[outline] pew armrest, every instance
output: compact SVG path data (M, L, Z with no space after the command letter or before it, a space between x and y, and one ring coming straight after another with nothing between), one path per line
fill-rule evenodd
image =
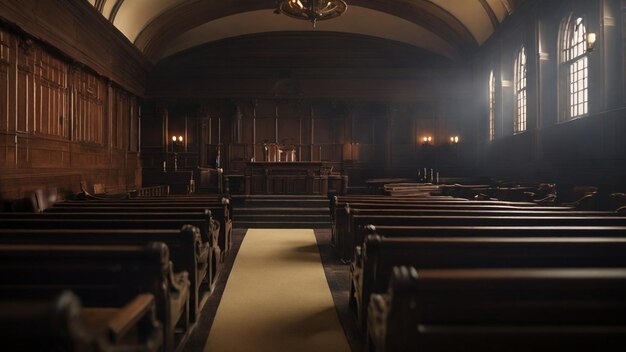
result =
M129 332L140 325L139 329L145 329L144 332L147 333L146 343L151 345L158 344L161 329L159 329L160 324L155 319L155 302L153 294L140 294L128 304L119 310L113 318L108 322L107 326L108 334L112 341L117 342L121 341Z
M170 262L168 273L169 279L171 285L170 287L170 291L177 292L186 292L190 284L187 271L183 271L178 273L173 273L173 264Z
M533 199L532 201L538 204L551 204L555 203L556 199L557 196L554 194L548 194L546 197L538 199Z
M575 208L580 209L586 206L588 206L591 201L595 199L595 193L590 193L592 194L587 194L585 195L573 202L565 202L561 204L564 206L570 206Z

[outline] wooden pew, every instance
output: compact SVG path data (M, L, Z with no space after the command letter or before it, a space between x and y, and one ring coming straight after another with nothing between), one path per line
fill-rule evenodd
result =
M371 195L348 195L344 196L335 196L329 197L329 208L333 218L335 213L342 210L348 203L390 203L394 204L401 203L409 203L413 202L422 203L451 202L455 203L464 202L469 202L469 199L452 197L450 196L428 196L424 197L410 196L405 197L393 196Z
M140 351L153 352L160 351L163 346L163 330L161 324L155 318L156 310L154 296L150 294L139 294L128 303L118 308L95 308L83 307L78 297L70 291L64 291L55 297L25 300L21 297L7 298L0 299L0 338L4 350L15 352L50 351L77 351L109 352Z
M144 246L152 242L159 242L167 244L174 272L187 272L190 283L190 320L196 322L204 298L214 287L215 282L213 268L216 259L211 257L212 253L207 245L202 242L198 229L190 225L185 225L180 229L133 229L113 228L105 229L99 228L91 229L87 226L71 228L63 227L63 223L59 224L52 224L40 223L40 227L28 227L37 222L27 221L22 228L14 227L0 229L0 244L19 244L94 245L140 245ZM5 220L0 221L0 227L6 224ZM203 284L207 285L204 289Z
M152 219L128 217L122 218L102 218L98 217L88 218L49 218L46 216L37 214L26 221L24 217L20 218L0 217L0 229L104 229L135 230L156 230L163 229L178 230L187 225L191 225L199 229L200 237L203 243L202 248L203 256L209 259L202 265L208 265L208 282L212 290L221 270L221 251L218 245L218 239L219 229L208 227L216 224L212 224L212 220L186 218L176 219L166 218Z
M424 270L401 267L394 270L387 295L373 295L369 308L368 332L369 350L379 352L414 351L540 351L614 351L617 346L626 346L626 269L502 269Z
M332 224L331 239L331 245L336 248L338 254L343 260L347 260L352 253L355 244L361 244L362 238L357 241L354 240L353 229L350 225L352 215L358 215L362 212L365 214L374 214L380 211L393 214L404 215L405 212L412 215L463 215L472 216L481 214L488 215L492 212L504 215L510 214L514 215L533 214L540 216L556 214L559 215L566 215L565 210L560 208L546 207L541 207L525 208L504 206L504 207L476 205L464 206L451 205L441 206L429 206L413 205L409 206L373 204L359 204L357 208L347 207L337 214L335 222ZM366 210L373 209L368 213Z
M365 328L369 298L372 293L382 293L387 289L393 266L412 266L422 269L445 268L531 268L552 267L556 268L585 267L626 267L626 238L584 237L579 238L565 237L473 237L469 238L449 237L434 238L430 237L416 237L390 238L377 235L371 235L366 238L363 248L363 253L357 262L351 264L351 290L350 305L357 315L360 325Z
M378 234L385 237L468 237L472 236L491 237L605 237L626 237L626 226L388 226L384 225L378 226L368 225L365 229L365 234Z
M534 216L529 211L530 216L480 216L476 215L462 216L416 216L394 215L363 215L355 214L350 216L348 225L344 231L342 245L345 247L340 250L344 257L349 253L354 253L354 248L363 243L367 225L382 226L626 226L626 217L614 216Z
M49 228L53 229L57 228L76 229L84 228L105 229L179 229L185 225L191 225L198 228L201 238L207 247L217 247L217 235L210 226L206 219L194 219L190 217L177 219L165 218L136 218L131 216L122 218L108 218L94 217L90 218L62 217L58 216L53 218L36 214L35 216L29 217L21 216L23 217L0 216L0 228L10 229L25 228L42 229Z
M147 246L64 245L6 244L0 245L0 275L3 279L0 283L0 298L20 296L27 299L53 296L64 290L72 290L80 297L83 304L89 307L121 307L141 293L151 293L155 299L157 318L163 325L165 351L175 351L189 331L189 281L187 272L174 273L170 260L168 248L164 243L154 242Z
M228 254L232 245L232 222L227 205L205 206L201 206L193 204L173 203L133 203L123 202L115 203L91 202L85 205L61 202L63 203L56 203L54 207L46 209L45 213L52 213L67 212L112 213L126 212L139 213L154 212L159 213L168 212L180 213L189 212L201 212L210 211L212 218L220 223L218 242L221 252L222 262Z
M358 208L346 207L343 211L337 218L332 233L331 243L339 252L342 258L346 259L352 254L349 252L341 252L344 245L344 239L351 236L350 231L353 231L352 217L357 215L366 216L430 216L572 216L576 217L589 216L619 216L619 214L614 212L592 211L560 210L537 210L532 208L521 210L485 210L433 209L411 208ZM345 247L352 250L351 244Z
M490 210L519 211L560 211L575 210L571 207L551 207L537 206L519 206L496 204L486 204L481 201L465 201L449 203L439 202L419 203L421 202L389 202L367 201L344 203L339 203L334 206L331 215L331 223L333 230L333 236L335 236L337 228L342 226L345 221L345 216L353 209L404 209L441 211L448 210L471 210L476 211L481 210L485 211Z
M531 202L514 202L506 201L470 200L462 198L455 198L434 196L424 197L401 197L379 196L335 196L330 199L329 208L333 218L336 213L341 211L348 204L361 204L359 205L372 204L411 205L413 204L418 205L450 205L454 204L473 205L475 204L501 206L534 207L538 204Z

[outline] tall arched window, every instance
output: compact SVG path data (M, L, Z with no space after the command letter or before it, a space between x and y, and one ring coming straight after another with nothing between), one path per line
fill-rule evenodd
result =
M522 46L519 50L514 65L514 88L515 100L514 129L514 133L518 133L526 131L527 111L527 64L525 48Z
M489 141L493 141L495 137L495 78L493 70L491 70L489 78L488 88L489 96Z
M561 32L561 80L564 94L561 101L562 111L560 115L560 121L565 121L586 115L588 112L588 60L586 48L586 30L583 18L571 16L564 23L564 27Z

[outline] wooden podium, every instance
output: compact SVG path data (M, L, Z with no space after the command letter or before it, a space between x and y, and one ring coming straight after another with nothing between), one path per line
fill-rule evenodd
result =
M325 167L324 162L289 161L291 162L247 162L244 175L245 195L256 194L297 194L328 195L328 179L329 169Z

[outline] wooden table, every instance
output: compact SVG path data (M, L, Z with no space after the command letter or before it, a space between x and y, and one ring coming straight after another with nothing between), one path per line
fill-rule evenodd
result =
M328 191L328 176L331 170L325 166L325 162L315 161L311 162L307 161L302 161L298 162L247 162L244 174L245 190L245 195L256 194L304 194L327 195Z

